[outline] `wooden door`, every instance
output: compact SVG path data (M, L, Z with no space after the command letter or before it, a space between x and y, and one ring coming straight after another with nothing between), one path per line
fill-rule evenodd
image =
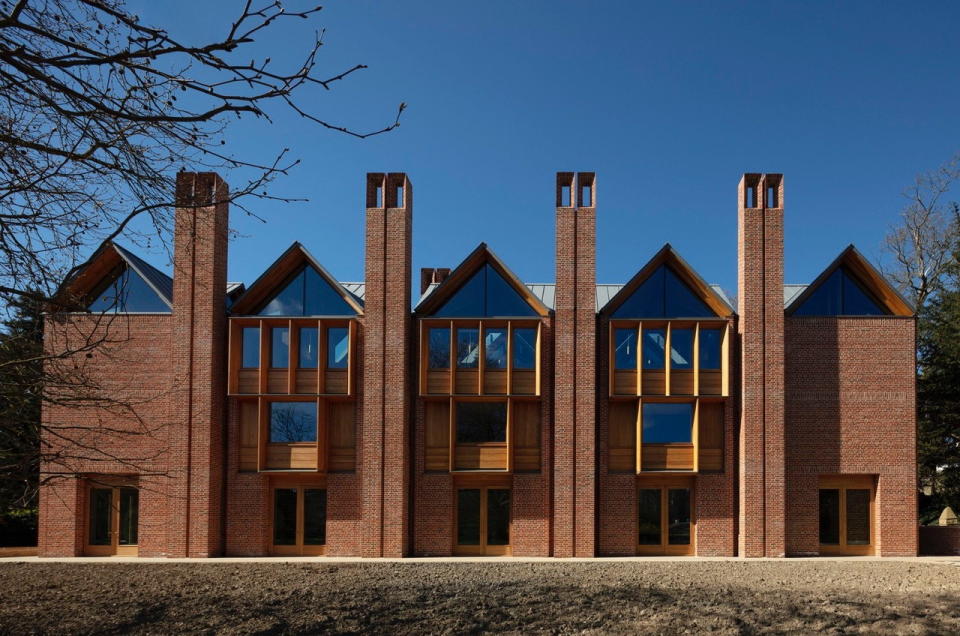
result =
M674 555L678 556L695 554L694 494L692 481L678 481L674 483L668 482L639 482L638 487L638 508L637 553L641 555Z
M327 493L326 489L315 485L289 484L275 486L272 490L272 553L279 555L324 555L326 539L326 505Z
M139 491L136 487L122 486L91 486L88 492L88 514L85 553L92 556L138 556Z
M875 494L874 479L870 476L821 477L818 494L819 552L824 555L839 555L862 556L875 554Z
M455 553L463 555L477 555L502 556L511 554L510 543L511 494L508 488L484 486L468 488L457 488Z

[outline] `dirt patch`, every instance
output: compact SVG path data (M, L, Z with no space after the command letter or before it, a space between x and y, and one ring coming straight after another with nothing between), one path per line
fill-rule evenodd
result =
M383 631L406 633L551 632L638 632L679 633L709 630L729 633L780 632L960 633L960 567L947 564L892 562L615 562L611 563L249 564L110 564L0 563L0 633L288 633L311 632L352 633Z

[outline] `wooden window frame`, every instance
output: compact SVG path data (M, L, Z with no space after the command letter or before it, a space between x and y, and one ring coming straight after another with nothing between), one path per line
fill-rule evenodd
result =
M419 396L430 397L447 395L466 396L478 396L537 397L541 396L542 364L542 344L543 332L541 319L450 319L420 318L419 323L419 371L418 376ZM505 391L494 390L492 378L488 377L485 367L486 354L485 333L488 328L505 328L507 340L507 363L505 368L495 370L505 372ZM534 369L514 369L513 350L513 332L515 328L536 328L535 362ZM478 329L479 339L478 363L476 368L457 369L457 329ZM450 332L450 345L449 366L444 369L429 369L429 342L428 331L432 328L448 328ZM518 375L533 372L533 393L518 392L516 387ZM430 387L444 384L446 390L430 392ZM458 384L458 375L468 379L465 383ZM476 374L475 387L472 376Z
M285 476L277 476L270 479L269 488L269 536L270 554L280 556L323 556L326 552L326 546L329 539L326 535L328 528L325 526L325 543L319 546L303 545L304 521L303 507L304 503L304 490L309 489L315 489L327 491L327 509L325 513L325 522L329 521L329 491L326 478L315 478L305 479L301 477ZM276 500L275 493L276 489L297 489L296 518L296 544L292 546L277 545L273 544L274 536L275 504Z
M477 475L468 477L462 476L454 481L452 510L453 524L452 551L454 555L467 556L512 556L513 529L514 511L514 492L510 478L505 479L498 475L494 476ZM462 489L477 489L481 491L480 502L480 544L475 546L458 544L458 491ZM510 504L508 524L508 530L510 543L502 546L491 546L487 544L487 491L492 490L507 490L510 494Z
M695 481L694 477L680 477L657 476L637 478L634 496L635 502L639 503L639 494L642 489L660 489L661 541L660 545L640 545L639 540L639 507L634 516L634 540L636 547L636 554L646 556L695 556L697 552L697 507ZM669 489L688 489L690 493L690 543L686 545L669 545Z
M282 318L230 317L228 327L228 395L240 397L287 395L339 396L355 397L356 360L357 318ZM328 368L327 349L329 328L346 327L348 331L347 368ZM242 368L242 331L243 327L258 327L260 331L260 363L258 369ZM318 330L317 368L301 368L299 357L299 332L301 327L312 327ZM272 328L288 328L288 367L275 368L271 367L272 356L271 345ZM330 391L333 379L342 374L346 377L338 383L346 390ZM242 382L257 386L255 391L240 391ZM307 387L297 380L299 375L307 379ZM315 374L315 380L308 379Z
M825 556L872 556L876 554L877 511L876 506L876 478L872 475L828 475L819 477L817 493L818 500L818 542L819 554ZM868 545L847 545L847 522L846 499L848 490L870 490L869 510L870 540ZM819 490L835 489L840 491L839 508L839 543L835 545L819 543Z
M137 532L138 543L134 545L119 545L120 503L120 488L131 488L139 490L139 485L131 483L103 483L92 480L87 480L85 491L84 537L84 554L88 556L138 556L139 552L140 529L138 526ZM111 490L110 519L110 533L111 541L110 545L90 545L90 533L91 513L90 506L92 498L92 492L96 489ZM138 495L138 525L139 527L139 497Z

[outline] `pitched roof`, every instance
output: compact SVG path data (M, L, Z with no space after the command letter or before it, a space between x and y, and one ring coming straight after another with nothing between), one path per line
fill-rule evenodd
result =
M145 281L161 298L166 304L172 308L173 300L173 279L169 276L127 250L116 244L112 244L113 246L130 267L136 271Z
M866 287L881 305L894 316L914 316L915 310L911 302L905 299L887 279L854 247L851 243L827 267L814 281L789 299L785 309L787 315L791 315L841 266L846 267L857 281Z
M75 275L61 285L59 293L69 294L75 297L82 297L88 294L108 276L114 269L122 264L135 271L166 305L172 309L173 303L173 280L167 275L124 248L111 241L104 244L78 269Z
M305 264L312 266L318 273L351 308L359 314L363 313L363 303L362 298L347 289L323 267L301 243L296 241L279 256L233 304L232 311L240 314L252 312L259 304L263 302L276 287L298 268Z

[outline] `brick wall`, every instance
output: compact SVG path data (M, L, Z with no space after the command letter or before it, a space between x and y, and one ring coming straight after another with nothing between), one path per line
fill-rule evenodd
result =
M960 526L919 526L919 552L923 555L947 555L960 556Z
M553 455L554 459L554 508L553 555L559 557L594 556L596 531L596 277L595 233L596 215L596 187L593 173L558 173L556 191L556 279L554 323L555 354ZM581 188L588 185L592 196L590 201L581 201ZM569 200L563 200L562 190L569 187Z
M887 317L851 318L789 317L786 322L787 438L787 552L793 556L818 553L818 476L823 475L872 475L876 477L877 553L884 556L908 556L917 554L916 445L914 358L915 321L911 318Z

